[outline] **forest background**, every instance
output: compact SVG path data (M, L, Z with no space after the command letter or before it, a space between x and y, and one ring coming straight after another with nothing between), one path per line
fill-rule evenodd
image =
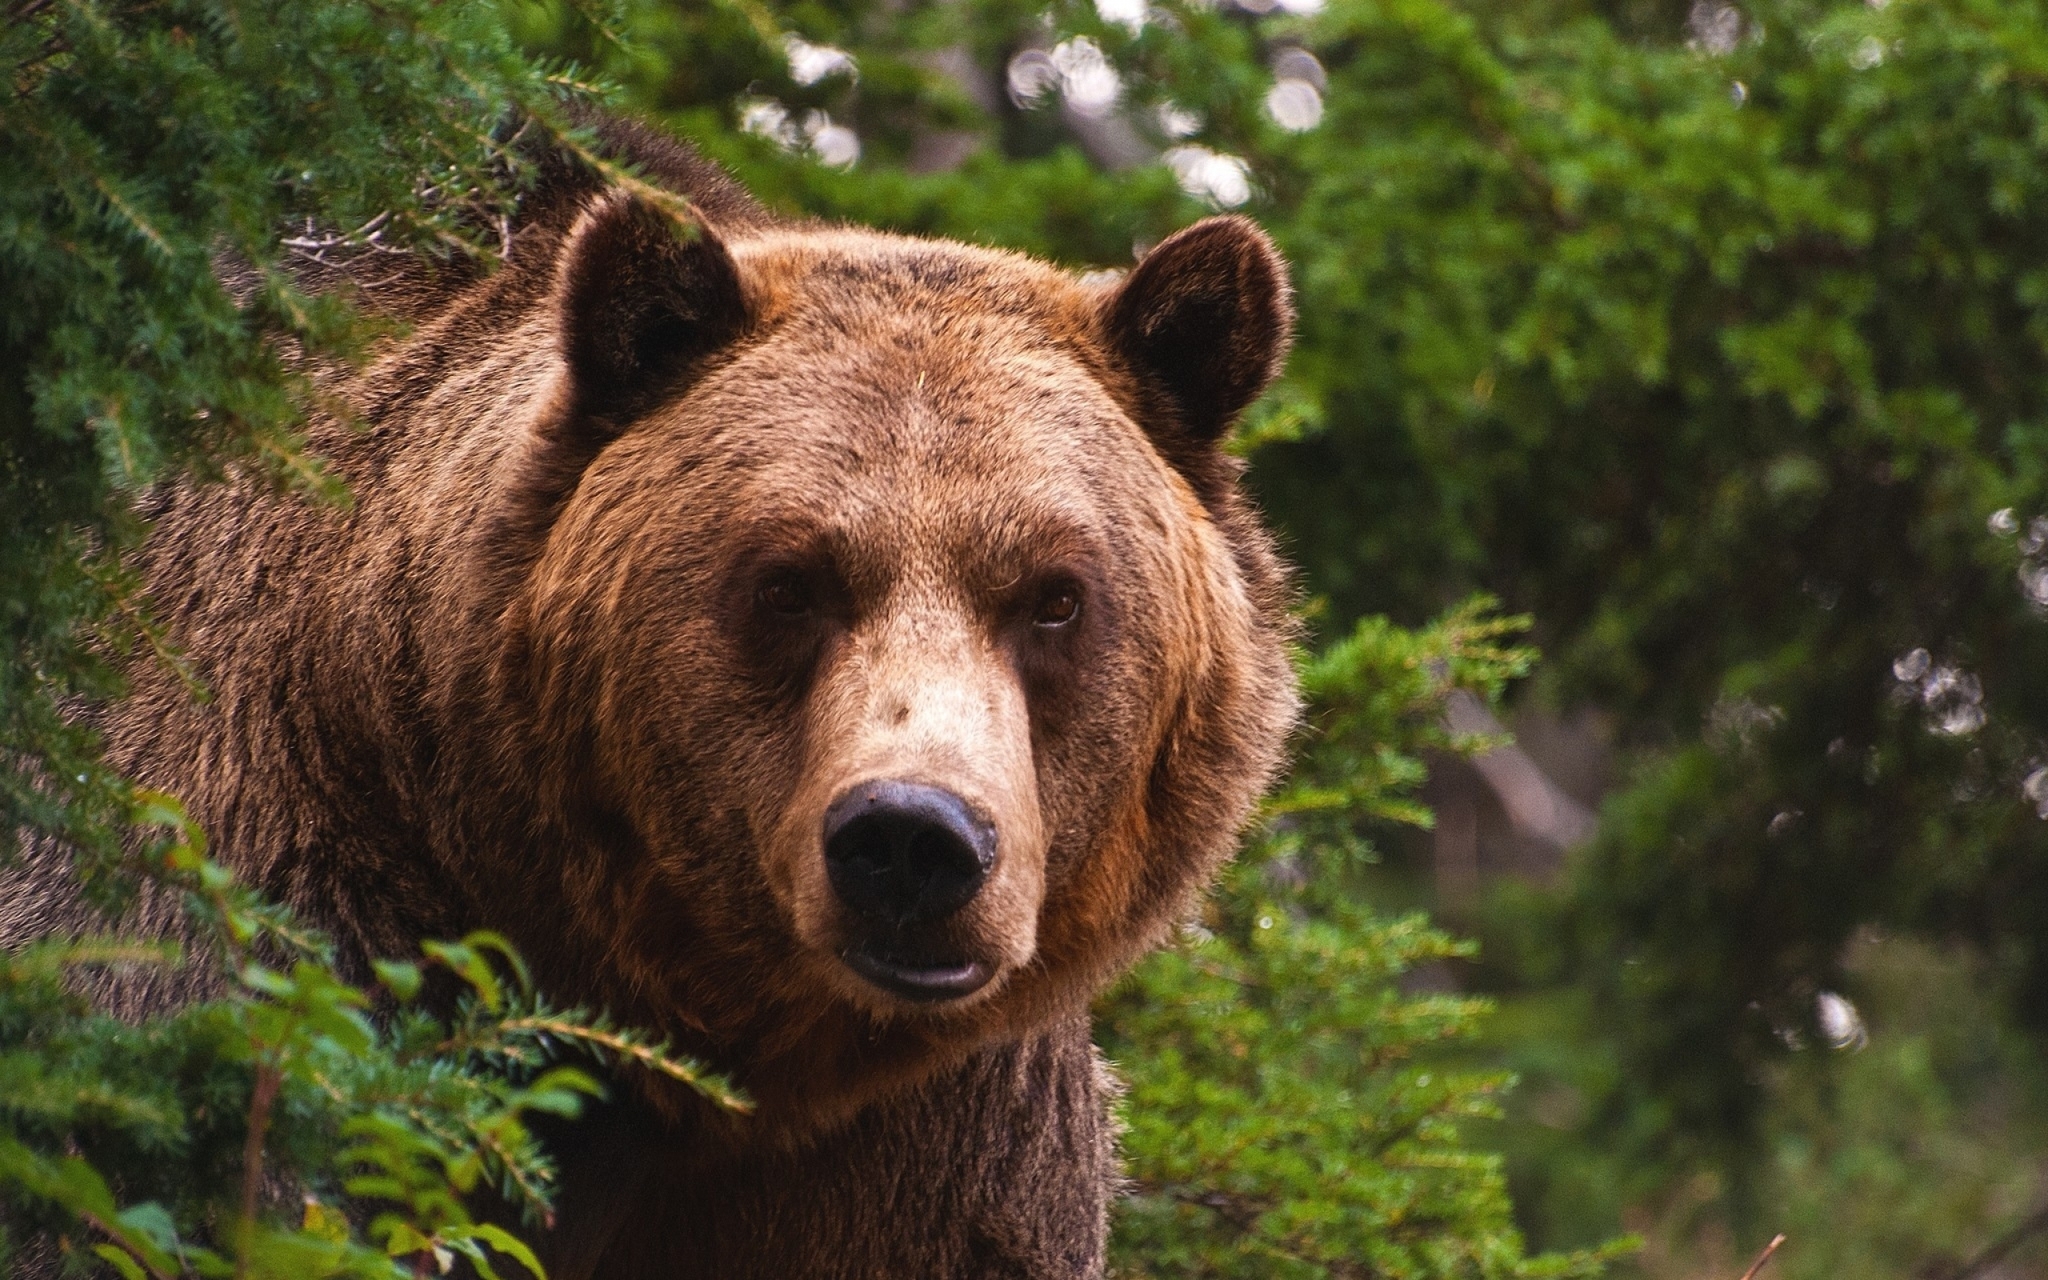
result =
M492 975L487 938L427 954L473 983L469 1039L362 1017L311 941L288 971L253 964L247 941L291 928L213 870L167 800L129 793L52 711L64 696L111 689L103 654L152 633L108 553L140 535L123 497L171 471L242 457L339 501L291 432L310 400L266 351L265 333L360 350L360 322L277 279L238 303L207 289L218 243L279 264L286 216L488 256L481 215L517 162L488 129L511 106L557 122L563 95L600 96L692 138L779 209L1037 251L1082 269L1118 270L1174 228L1220 207L1256 215L1293 262L1303 325L1289 374L1239 433L1250 481L1303 571L1314 637L1302 764L1200 923L1103 1002L1100 1034L1133 1083L1116 1266L1132 1275L1735 1275L1772 1234L1790 1237L1770 1266L1795 1276L2048 1276L2048 415L2048 7L1986 0L1666 2L778 0L564 6L280 5L254 29L233 4L45 5L9 6L7 153L31 177L0 196L4 449L7 744L44 769L7 778L8 820L69 836L113 907L137 877L180 884L211 904L243 984L219 1007L145 1034L188 1055L172 1087L121 1066L138 1045L67 1001L54 974L107 953L10 960L0 1011L0 1224L68 1231L116 1271L206 1274L198 1240L273 1274L409 1274L442 1251L518 1256L439 1189L487 1177L542 1206L548 1170L521 1117L573 1108L592 1077L545 1064L611 1033L597 1016L562 1018ZM273 1157L316 1193L302 1219L234 1211L264 1080L274 1080ZM397 1205L369 1231L319 1209L328 1188ZM475 1086L411 1129L438 1062ZM380 1067L333 1090L336 1046ZM1403 909L1425 907L1479 944L1456 944ZM145 846L118 834L138 818L170 834ZM401 1001L417 971L379 975Z

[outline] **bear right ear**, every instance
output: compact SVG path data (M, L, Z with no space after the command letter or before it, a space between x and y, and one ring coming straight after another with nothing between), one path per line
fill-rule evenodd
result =
M602 441L618 434L635 415L653 406L713 355L744 334L750 318L737 267L721 241L699 216L685 221L643 199L614 192L582 214L567 235L560 261L557 294L562 347L571 378L569 425Z
M1265 233L1243 216L1209 217L1168 237L1140 262L1108 300L1104 315L1105 336L1137 372L1165 394L1178 421L1165 444L1170 456L1213 446L1278 373L1290 345L1294 315L1285 264Z

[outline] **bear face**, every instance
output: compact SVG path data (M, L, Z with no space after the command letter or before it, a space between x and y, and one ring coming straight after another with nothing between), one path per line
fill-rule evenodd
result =
M544 954L556 931L581 939L568 988L709 1051L788 1124L845 1113L882 1089L1073 1008L1156 937L1223 856L1273 768L1294 713L1279 571L1236 494L1216 440L1278 366L1291 319L1278 257L1249 222L1214 218L1165 243L1120 285L1102 288L1016 255L866 232L753 226L729 237L617 194L597 198L561 239L551 305L561 366L535 411L483 536L493 548L530 542L508 577L488 704L525 709L511 751L548 782L541 808L573 816L560 920L541 915L518 940Z

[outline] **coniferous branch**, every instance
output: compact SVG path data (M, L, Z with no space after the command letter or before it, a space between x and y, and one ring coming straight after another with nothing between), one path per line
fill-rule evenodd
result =
M650 1041L636 1032L616 1028L608 1018L574 1010L556 1013L537 1003L532 1012L464 1029L438 1047L440 1052L510 1055L518 1053L517 1038L527 1038L544 1050L552 1041L581 1047L612 1064L629 1063L688 1086L727 1109L744 1115L753 1111L753 1103L721 1076L694 1060L670 1055L665 1041Z

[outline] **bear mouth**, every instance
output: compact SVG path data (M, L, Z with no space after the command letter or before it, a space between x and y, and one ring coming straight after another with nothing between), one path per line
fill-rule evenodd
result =
M910 961L883 956L856 946L843 953L842 960L868 982L897 997L917 1003L937 1003L960 999L979 991L994 977L992 966L979 961L966 960L933 964L925 961Z

